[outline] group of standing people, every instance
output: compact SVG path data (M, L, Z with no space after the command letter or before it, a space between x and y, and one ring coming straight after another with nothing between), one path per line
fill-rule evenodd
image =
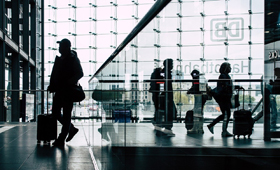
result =
M213 91L210 87L206 86L206 94L200 92L199 87L199 80L200 74L198 70L194 70L190 73L194 81L193 82L192 87L188 90L187 94L194 94L194 106L193 113L194 121L193 128L187 131L189 135L190 134L204 134L203 127L203 108L207 100L211 99L212 95L218 104L221 110L222 114L215 119L209 124L207 126L210 132L214 135L214 127L218 122L223 121L221 137L229 137L233 135L227 131L228 125L230 119L231 113L231 100L233 93L233 89L243 89L243 87L233 85L231 78L229 74L231 71L231 66L229 62L225 62L221 64L219 71L220 72L219 79L217 83L217 87ZM171 129L174 115L177 113L173 98L172 82L171 71L173 67L173 59L167 59L163 63L164 67L161 72L164 73L163 81L164 87L164 92L156 91L152 92L153 94L152 98L155 106L155 114L153 123L156 130L163 130L167 135L171 136L175 136ZM165 123L159 123L158 119L162 119L157 115L161 115L161 108L165 114L168 118ZM165 98L164 102L159 101L161 98ZM154 71L156 71L157 67Z

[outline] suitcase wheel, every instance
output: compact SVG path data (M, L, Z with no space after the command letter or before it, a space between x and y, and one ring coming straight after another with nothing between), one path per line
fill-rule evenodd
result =
M42 143L45 145L50 145L50 140L46 140Z
M240 135L235 135L234 136L234 140L236 137L237 136L237 139L239 139Z

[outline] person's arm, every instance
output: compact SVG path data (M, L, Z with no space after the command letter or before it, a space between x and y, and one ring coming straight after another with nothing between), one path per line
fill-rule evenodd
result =
M82 67L81 66L80 61L76 56L73 64L73 67L74 73L73 77L68 80L68 83L71 84L75 84L79 81L78 80L82 78L84 74L83 73Z
M245 90L242 86L236 85L235 84L234 89L240 89Z
M55 79L57 79L56 74L57 76L57 60L58 56L56 56L54 64L52 70L50 79L50 83L48 87L47 86L47 91L51 92L51 93L55 91L54 88L55 85L54 84Z

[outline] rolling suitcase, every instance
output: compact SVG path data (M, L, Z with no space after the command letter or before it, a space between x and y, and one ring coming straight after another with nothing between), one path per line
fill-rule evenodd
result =
M158 96L159 100L159 107L158 111L157 111L155 116L156 118L156 122L155 124L156 130L161 130L161 128L164 128L167 122L167 120L165 108L165 96L161 94Z
M190 110L186 112L185 121L185 128L188 130L192 129L193 125L193 110Z
M244 109L244 91L246 90L243 90L243 108L239 110L234 111L233 120L233 134L235 139L235 136L240 137L240 135L243 135L244 137L244 139L247 134L249 139L251 137L254 122L251 111L247 110Z
M37 120L37 144L40 144L42 140L44 143L45 144L50 144L51 139L52 140L55 140L57 137L57 121L53 116L53 115L48 113L48 91L47 94L47 114L44 114L38 115Z

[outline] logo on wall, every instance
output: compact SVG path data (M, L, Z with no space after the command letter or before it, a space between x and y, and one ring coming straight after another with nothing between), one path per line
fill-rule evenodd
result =
M244 29L244 22L243 18L227 18L229 19L223 18L219 18L221 19L212 19L211 22L211 41L219 42L220 41L239 41L243 40L244 36L243 27Z
M277 51L273 51L269 52L269 59L274 59L279 57L279 51L275 50Z

